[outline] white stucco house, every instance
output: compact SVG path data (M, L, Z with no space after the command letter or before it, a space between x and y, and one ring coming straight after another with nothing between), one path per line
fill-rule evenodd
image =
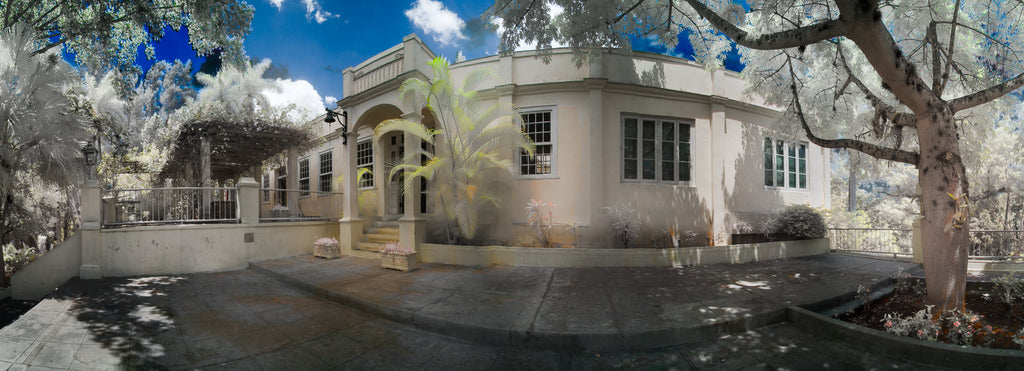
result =
M571 244L581 236L583 245L614 247L603 207L628 203L636 210L641 232L637 245L654 245L671 230L691 233L712 244L728 244L738 222L744 221L756 229L762 217L793 203L829 208L829 151L798 137L784 136L770 129L781 116L780 110L744 93L745 81L731 71L708 72L695 62L658 54L609 50L578 69L569 49L555 49L547 65L531 51L453 63L452 74L457 81L473 69L490 68L500 77L480 93L487 99L509 102L521 108L525 130L536 144L537 157L514 156L518 180L500 213L488 217L484 243L531 244L523 206L532 198L558 204L550 209L560 243ZM344 192L340 239L344 249L374 249L391 234L405 245L415 245L426 239L426 196L418 191L402 195L396 182L385 181L389 163L399 160L402 150L420 145L397 134L374 144L372 130L383 120L401 117L433 125L429 112L407 109L399 99L399 85L410 77L431 78L428 61L436 56L416 35L407 36L402 42L344 71L344 98L337 102L336 112L344 111L348 119L322 125L320 145L291 155L287 166L263 171L261 186L286 188L286 169L298 168L298 188L306 190ZM372 168L374 176L356 181L354 174L361 168ZM576 237L565 234L569 225L578 226Z

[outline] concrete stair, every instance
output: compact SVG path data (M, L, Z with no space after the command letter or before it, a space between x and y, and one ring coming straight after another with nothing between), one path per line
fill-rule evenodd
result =
M380 248L389 242L399 242L399 229L397 221L378 221L365 233L364 233L357 249L361 251L378 253Z

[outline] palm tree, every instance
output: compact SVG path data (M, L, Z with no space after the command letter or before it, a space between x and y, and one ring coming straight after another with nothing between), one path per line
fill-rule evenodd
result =
M406 154L404 162L393 167L390 176L405 172L404 189L414 189L421 177L429 182L428 193L435 209L440 211L449 244L472 239L477 233L479 215L488 208L501 208L500 192L514 182L512 162L508 157L520 149L533 153L532 141L520 130L521 117L514 106L502 103L487 105L477 97L475 89L481 83L494 77L488 70L475 70L466 77L461 88L457 88L451 77L447 60L439 57L428 63L433 68L434 78L430 82L415 78L404 81L400 89L403 100L410 103L416 113L424 106L431 112L438 125L438 129L430 129L421 124L402 119L388 119L375 128L375 141L389 133L400 132L417 137L435 148L434 154L421 149Z
M38 213L40 205L33 203L34 193L45 192L47 188L70 192L70 187L82 174L80 143L88 138L87 124L80 115L70 112L73 105L67 94L68 87L78 82L77 76L57 52L34 55L37 35L23 24L4 30L0 35L0 81L4 82L0 87L0 246L12 245L16 248L34 245L38 234L44 233L46 221ZM6 275L0 274L0 286L6 285ZM4 271L4 263L0 259L0 273Z
M269 68L271 63L270 59L265 59L260 63L253 65L247 62L243 68L237 68L232 65L227 65L215 75L211 75L199 72L195 78L205 87L198 93L198 101L213 105L222 105L230 114L251 114L259 110L268 108L270 104L263 91L279 89L272 81L262 77L265 71Z

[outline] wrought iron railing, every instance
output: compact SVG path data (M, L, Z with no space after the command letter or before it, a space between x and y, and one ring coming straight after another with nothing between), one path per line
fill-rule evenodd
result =
M172 188L144 188L103 190L103 227L155 224L212 223L223 223L238 222L237 208L238 204L237 190L233 188L207 187L176 187Z
M832 250L857 252L898 256L907 256L912 255L912 243L913 229L907 229L848 228L834 228L829 230L829 237Z
M912 245L913 229L841 228L833 228L828 231L832 250L872 253L900 256L912 255ZM969 257L975 259L1024 259L1024 231L1018 230L970 230Z
M261 188L259 194L260 211L259 216L260 222L315 220L341 219L342 202L341 193L335 192L325 192L285 189Z
M1024 258L1024 231L1018 230L971 230L970 237L969 256L973 258L988 259L1016 259Z

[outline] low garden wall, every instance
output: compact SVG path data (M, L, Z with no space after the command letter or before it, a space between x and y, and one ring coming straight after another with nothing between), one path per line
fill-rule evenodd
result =
M422 263L436 263L475 266L517 266L562 268L567 267L671 267L750 262L824 254L829 252L829 239L823 238L807 240L767 242L762 243L699 247L658 249L592 249L536 248L496 246L468 246L433 244L422 244L418 254Z
M312 253L314 240L318 237L338 237L339 227L337 221L313 221L251 224L216 224L152 226L99 230L100 264L103 276L124 276L182 274L236 270L246 268L250 261L273 259ZM71 278L79 275L83 260L81 232L16 273L12 278L12 295L15 299L28 300L41 299Z
M313 240L319 237L332 237L337 238L339 231L337 222L303 222L265 223L255 225L234 224L154 226L104 230L100 232L103 243L102 256L103 276L123 276L212 272L245 269L250 261L280 258L313 253Z

